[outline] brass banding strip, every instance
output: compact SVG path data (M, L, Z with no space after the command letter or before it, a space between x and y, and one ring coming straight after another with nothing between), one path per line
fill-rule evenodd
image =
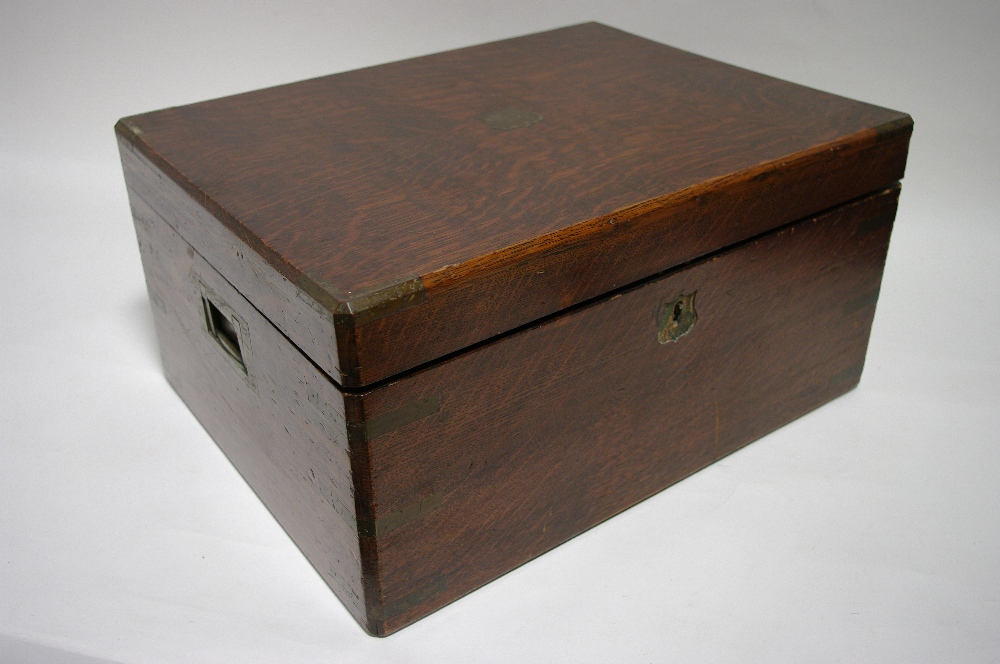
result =
M358 532L361 537L378 537L383 536L399 528L423 517L439 508L443 502L443 494L439 491L423 497L401 509L381 517L374 521L368 520L358 520Z
M356 422L348 423L348 437L353 442L364 442L369 441L436 413L440 410L441 401L439 395L433 395L384 414L375 417L365 422Z

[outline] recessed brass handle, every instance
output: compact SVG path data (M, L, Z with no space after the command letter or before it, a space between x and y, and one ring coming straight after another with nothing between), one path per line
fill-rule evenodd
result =
M223 312L223 308L204 295L202 299L206 321L206 326L209 333L216 341L230 359L246 374L247 369L242 350L241 338L242 326L241 321L233 314L228 315Z
M660 344L672 343L677 341L692 330L698 318L695 306L695 298L697 291L687 294L682 294L676 299L661 305L658 317L658 340Z

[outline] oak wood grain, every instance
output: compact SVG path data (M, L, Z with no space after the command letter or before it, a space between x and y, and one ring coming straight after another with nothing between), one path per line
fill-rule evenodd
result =
M568 312L359 395L345 395L349 416L371 420L433 396L440 409L364 442L373 520L395 516L396 522L369 545L380 604L368 613L375 633L391 633L854 387L860 380L899 190L892 188L678 270L585 307ZM684 294L692 294L698 318L693 328L674 343L662 343L657 333L663 306Z
M230 460L352 614L361 622L366 622L366 601L361 579L361 554L357 535L354 483L346 434L344 401L336 386L200 256L168 224L134 195L132 210L166 378ZM202 298L209 297L229 315L236 315L246 327L240 339L246 372L236 365L208 332Z
M133 211L166 371L171 383L351 613L371 634L388 635L853 387L860 379L899 191L896 186L727 249L518 330L368 390L344 393L245 299L138 196L133 197ZM243 372L208 333L201 302L207 295L245 323ZM664 305L692 301L698 317L688 333L663 344Z
M339 378L336 341L331 314L268 264L242 240L216 221L206 210L124 141L119 140L120 154L130 200L134 208L161 218L189 243L198 245L200 254L228 281L304 352L327 374Z
M288 312L270 319L344 386L359 388L768 230L891 184L903 176L911 122L908 116L733 67L596 24L587 24L126 118L117 125L130 188L141 193L163 176L177 184L165 201L146 200L168 221L190 204L177 200L180 190L232 236L226 243L252 253L273 270ZM232 258L213 265L242 292L259 288L249 262ZM543 116L540 121L504 131L483 119L510 107ZM219 232L174 224L190 244L205 254Z

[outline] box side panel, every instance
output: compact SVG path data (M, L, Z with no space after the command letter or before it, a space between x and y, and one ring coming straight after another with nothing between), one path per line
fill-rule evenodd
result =
M366 618L350 459L348 454L343 396L324 375L316 368L134 192L130 191L136 229L167 379L252 488L353 615L364 625Z
M802 221L606 299L561 315L373 390L363 396L375 513L369 535L376 542L380 585L379 630L389 634L854 387L860 379L898 196L894 187L808 220Z
M332 314L313 297L302 290L214 217L175 182L164 174L126 140L118 136L118 143L123 169L131 200L155 211L189 244L193 246L221 275L242 293L273 323L328 374L339 378L339 363Z

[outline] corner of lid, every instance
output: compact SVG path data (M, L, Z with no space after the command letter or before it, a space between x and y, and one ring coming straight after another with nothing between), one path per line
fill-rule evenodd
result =
M345 387L355 388L363 385L357 352L357 327L393 315L418 305L427 299L422 277L406 275L382 286L356 293L343 293L312 272L301 273L295 282L300 290L300 296L331 320L336 337L339 360L340 384Z
M120 118L115 126L116 132L133 141L144 133L135 121L135 116Z
M389 283L349 297L340 303L334 314L349 317L355 325L362 325L400 312L418 305L426 300L426 291L423 283L423 279L419 276L406 275Z
M304 295L304 299L315 308L334 317L344 304L345 297L341 292L312 272L302 272L294 283Z
M914 123L912 117L908 114L902 114L902 117L884 123L875 127L876 137L876 142L881 142L901 137L912 133Z

